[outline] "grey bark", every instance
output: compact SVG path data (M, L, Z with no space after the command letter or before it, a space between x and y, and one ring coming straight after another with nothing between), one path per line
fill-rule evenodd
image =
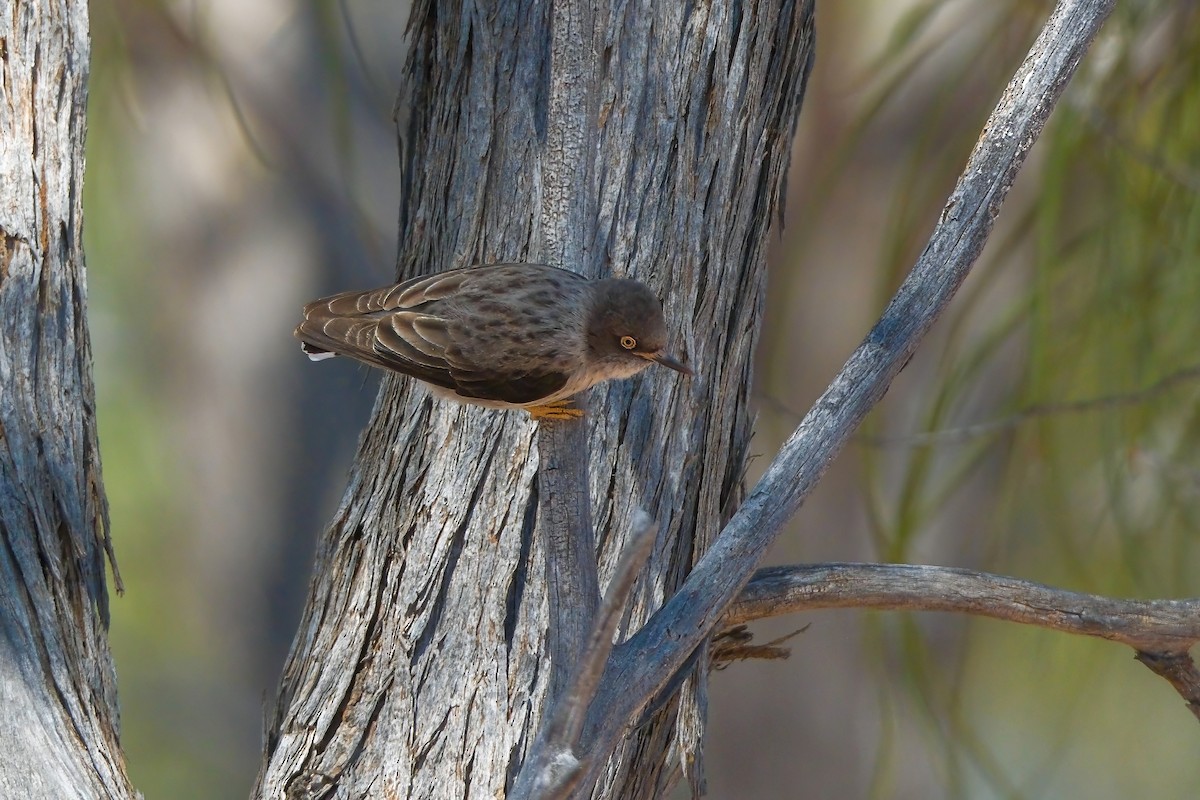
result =
M547 687L545 555L531 489L537 469L533 425L521 414L474 409L435 401L403 379L388 379L383 386L336 519L320 541L310 595L270 720L257 796L418 797L495 797L508 789L538 728ZM762 297L767 236L779 199L812 46L810 3L645 3L594 6L597 122L595 146L583 151L592 164L594 213L574 235L593 248L589 269L640 278L661 292L680 348L702 377L685 383L663 369L591 394L589 476L603 588L634 529L636 509L647 509L661 531L620 626L626 637L675 590L735 504L750 432L747 404L751 358ZM549 91L551 5L532 1L488 5L419 3L412 11L406 201L402 202L400 276L471 264L541 258L550 236L542 216L551 125ZM602 777L598 796L642 798L662 794L680 775L666 757L677 746L676 761L697 753L703 693L693 690L683 713L673 700L626 740Z
M588 774L590 764L580 761L576 754L585 720L613 646L613 639L630 594L655 542L657 528L643 515L643 527L618 564L608 588L603 604L599 607L595 625L586 643L576 655L578 667L564 693L549 698L541 732L529 753L509 796L515 800L530 798L549 800L568 797Z
M538 524L535 534L546 546L545 577L548 592L547 625L547 650L551 672L549 696L551 702L560 697L573 673L591 632L599 596L594 529L591 522L591 500L587 492L589 447L585 420L541 420L538 432Z
M28 0L8 6L0 16L0 444L0 709L0 798L126 798L136 796L126 776L120 744L115 674L107 642L108 604L105 570L111 551L96 432L89 335L85 324L86 286L82 248L81 196L89 48L87 4L84 0Z
M528 488L535 472L530 425L519 417L437 404L402 380L385 382L338 517L321 544L313 587L269 727L259 796L500 796L515 783L521 796L558 795L564 781L579 781L576 795L643 798L662 795L684 769L694 774L703 717L703 686L666 700L769 546L949 302L978 256L1016 173L1113 2L1065 0L1059 4L991 117L924 253L877 325L792 436L755 491L739 507L738 486L747 439L745 400L761 293L764 239L776 204L813 44L809 4L641 4L596 10L599 108L595 165L596 219L586 221L599 265L666 289L666 308L702 378L685 385L659 373L592 395L590 478L604 583L631 533L633 509L650 508L662 531L578 733L559 737L557 713L529 756L535 774L518 772L546 706L545 586L538 579L544 549ZM473 7L425 4L413 10L411 185L401 215L401 275L535 255L545 243L546 140L555 120L552 101L547 112L549 8L512 3L483 15ZM738 510L714 542L726 512Z

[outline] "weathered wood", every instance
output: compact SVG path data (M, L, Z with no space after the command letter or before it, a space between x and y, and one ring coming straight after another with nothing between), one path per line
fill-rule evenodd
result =
M660 368L590 395L590 484L603 587L634 528L634 509L647 508L661 532L621 626L627 632L641 623L673 592L720 526L739 489L750 431L747 403L769 232L781 191L812 47L810 2L643 3L595 4L598 127L595 147L583 152L593 163L595 212L580 233L596 270L640 278L660 292L680 350L700 372L691 382ZM337 797L496 797L509 787L537 730L547 689L545 584L532 488L537 467L531 425L524 414L466 408L431 399L401 379L388 378L362 441L341 509L320 542L310 594L270 721L257 797L312 796L336 786ZM540 258L549 79L550 4L528 1L497 4L416 3L411 16L406 181L401 210L401 276L470 264ZM633 734L602 775L598 796L643 798L663 794L680 773L666 758L673 746L692 764L703 724L694 699L683 723L673 701Z
M90 342L85 322L86 300L81 203L89 42L86 0L26 0L5 7L0 19L0 709L0 798L126 798L136 795L127 779L120 747L115 675L107 641L106 555L111 555L96 433Z
M595 540L591 519L591 501L588 491L588 465L589 447L585 419L573 420L541 420L538 424L538 523L536 534L545 551L545 579L548 592L547 639L550 675L549 702L553 703L562 693L575 671L577 662L591 632L599 596Z
M1183 651L1148 651L1142 650L1137 653L1136 659L1168 682L1186 702L1188 708L1196 718L1200 720L1200 671L1190 653Z
M730 626L781 614L832 608L956 612L1002 620L1064 632L1103 638L1146 652L1185 652L1200 642L1200 598L1169 600L1127 600L1076 592L1011 577L942 566L886 564L828 563L765 568L758 570L723 616L722 625Z

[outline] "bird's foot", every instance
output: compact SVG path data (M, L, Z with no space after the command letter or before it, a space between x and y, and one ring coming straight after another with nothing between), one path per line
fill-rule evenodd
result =
M533 419L538 420L546 419L553 420L566 420L579 419L584 416L584 410L574 405L569 397L541 405L527 407L526 410Z

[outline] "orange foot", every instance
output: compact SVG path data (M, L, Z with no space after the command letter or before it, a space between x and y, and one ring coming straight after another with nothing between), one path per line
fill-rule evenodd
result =
M546 419L553 420L564 420L579 419L584 416L584 410L573 405L570 398L539 405L527 407L526 410L534 420Z

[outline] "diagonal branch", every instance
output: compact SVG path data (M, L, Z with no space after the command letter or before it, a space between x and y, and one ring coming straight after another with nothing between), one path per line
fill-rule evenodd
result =
M786 521L792 517L864 417L879 400L953 296L981 252L1004 199L1037 135L1116 0L1061 0L990 117L922 255L882 317L786 443L768 471L679 590L641 630L614 651L589 717L581 747L609 753L641 707L662 687L712 631Z

